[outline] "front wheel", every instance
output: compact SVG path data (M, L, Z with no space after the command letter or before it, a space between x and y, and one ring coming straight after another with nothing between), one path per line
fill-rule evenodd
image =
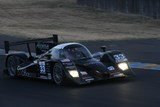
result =
M53 81L57 84L56 85L62 86L65 85L65 73L64 72L65 70L62 64L60 63L56 63L53 68L52 73L52 77Z

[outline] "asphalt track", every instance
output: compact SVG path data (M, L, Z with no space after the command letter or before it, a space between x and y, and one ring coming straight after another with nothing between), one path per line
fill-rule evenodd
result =
M95 83L85 86L72 86L58 87L50 81L42 80L26 79L22 78L18 79L13 79L3 76L2 72L4 65L4 56L0 56L0 107L27 107L31 106L40 107L81 107L98 107L96 106L103 107L137 107L158 107L160 103L160 70L138 69L133 69L136 73L136 78L120 80L112 80ZM155 39L149 40L134 40L112 41L104 41L86 42L82 42L93 52L97 51L101 45L106 45L108 49L117 49L123 51L128 57L131 62L138 62L151 63L160 64L160 60L159 56L160 52L160 44L159 40ZM3 46L1 41L1 44L0 48L4 47Z

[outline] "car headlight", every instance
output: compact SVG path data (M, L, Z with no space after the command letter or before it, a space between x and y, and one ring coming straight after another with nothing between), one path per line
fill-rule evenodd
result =
M118 66L120 69L124 71L129 69L128 64L126 63L119 63Z
M79 75L79 74L77 70L69 70L69 74L73 77L75 78L80 76Z

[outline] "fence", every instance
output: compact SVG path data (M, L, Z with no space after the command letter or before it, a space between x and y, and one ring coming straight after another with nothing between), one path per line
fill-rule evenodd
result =
M158 19L159 17L160 19L160 0L77 0L77 3L80 5L86 6L94 8L97 8L109 11L117 11L127 13L140 14L154 18Z

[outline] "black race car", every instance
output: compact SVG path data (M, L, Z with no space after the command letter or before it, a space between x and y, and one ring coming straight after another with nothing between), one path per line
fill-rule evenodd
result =
M126 77L130 75L134 75L134 73L131 69L129 65L128 61L124 54L120 52L115 50L111 51L106 51L106 50L105 46L101 47L103 51L92 54L90 52L85 46L79 43L66 43L58 44L58 35L52 35L54 36L50 38L36 39L30 40L17 42L13 42L5 41L6 63L6 69L4 70L6 74L7 74L11 77L18 77L20 76L37 78L46 79L54 81L57 85L63 85L69 82L72 82L78 84L87 84L93 81L106 80L106 79ZM10 48L10 47L19 45L23 45L21 44L26 44L27 46L28 52L9 52ZM35 46L36 53L31 53L30 45Z

